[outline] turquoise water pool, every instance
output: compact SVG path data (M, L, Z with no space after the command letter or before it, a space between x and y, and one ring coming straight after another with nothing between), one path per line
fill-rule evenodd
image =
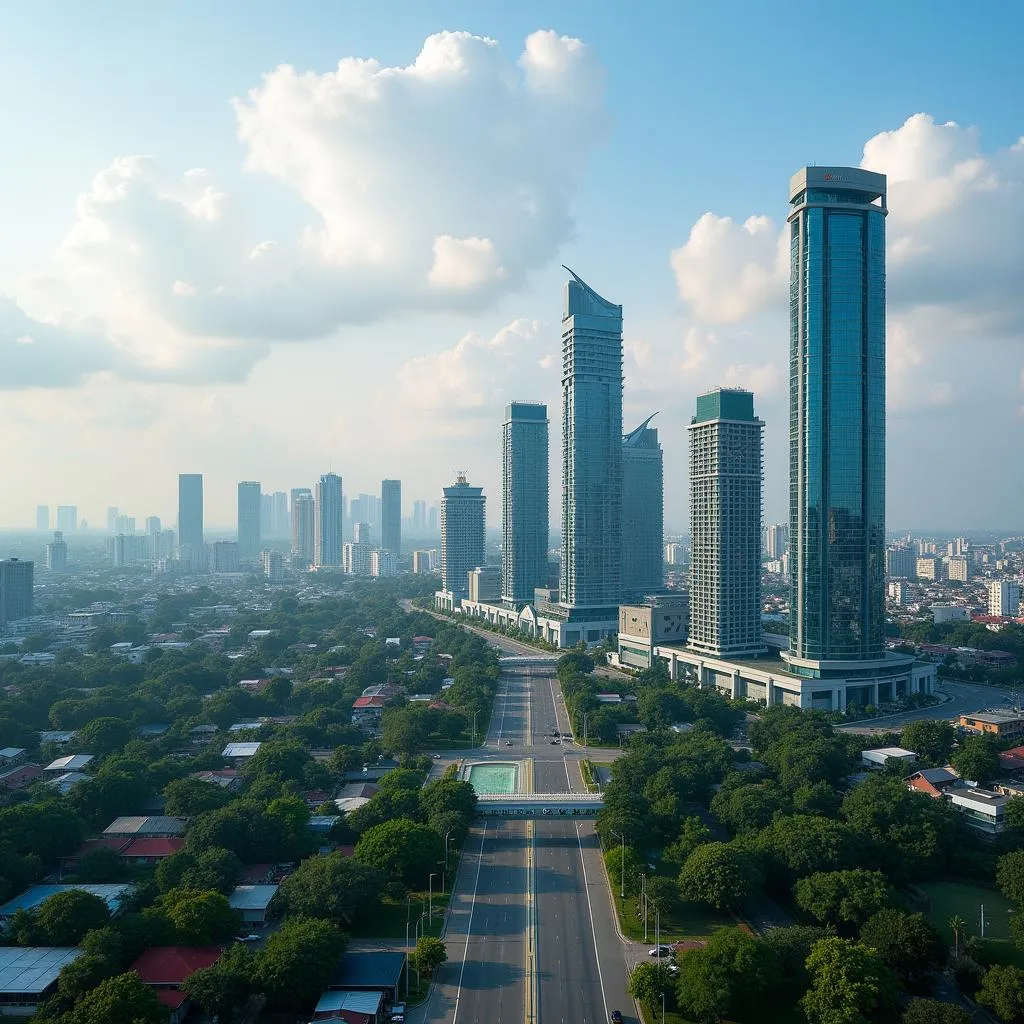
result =
M468 779L478 795L499 794L511 794L518 791L518 765L514 763L486 763L474 764L470 766Z

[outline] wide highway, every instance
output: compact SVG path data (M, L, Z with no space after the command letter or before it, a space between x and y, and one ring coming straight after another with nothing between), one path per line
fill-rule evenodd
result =
M627 994L627 974L596 833L591 822L543 821L530 822L490 820L475 824L464 847L446 933L449 961L440 971L428 1004L409 1015L411 1021L453 1024L559 1024L597 1024L608 1021L612 1010L621 1010L625 1021L637 1021L634 1004ZM576 750L550 743L552 730L569 731L552 665L520 667L502 675L485 746L489 758L533 759L533 772L522 788L561 793L583 788Z

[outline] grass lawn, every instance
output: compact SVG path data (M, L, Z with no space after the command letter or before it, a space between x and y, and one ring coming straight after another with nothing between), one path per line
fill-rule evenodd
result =
M660 1024L664 1018L664 1024L695 1024L688 1019L675 1012L667 1011L663 1019L660 1005L656 1008L652 1007L645 1003L641 1003L641 1012L645 1024Z
M985 938L994 940L1005 941L1011 939L1009 927L1011 905L997 889L967 883L955 882L924 883L918 887L929 896L930 907L926 915L952 945L952 932L948 925L949 918L959 915L966 923L968 935L980 935L981 906L984 905L985 921Z
M699 904L685 903L669 914L663 914L660 923L660 936L662 943L670 943L684 939L705 938L720 928L736 926L737 921L729 915ZM636 914L638 899L634 896L627 895L625 900L621 899L617 887L614 891L616 908L621 929L628 938L642 942L644 935L643 917ZM655 940L654 915L648 914L648 942L653 945Z
M375 938L405 941L407 918L409 922L410 944L414 944L413 936L420 913L426 913L428 905L428 893L411 893L412 905L408 908L406 902L394 903L384 900L374 914L371 920L360 922L347 930L353 938ZM433 919L430 925L425 920L419 933L439 936L443 922L443 914L437 911L447 909L450 894L440 894L435 891L433 895Z

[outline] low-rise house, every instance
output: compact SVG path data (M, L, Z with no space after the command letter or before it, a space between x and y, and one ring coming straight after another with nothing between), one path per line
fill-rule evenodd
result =
M186 823L183 818L167 816L121 816L104 829L103 835L107 837L123 837L128 839L181 837L185 834Z
M194 971L212 966L223 955L220 947L194 947L173 946L169 947L154 947L145 951L130 967L143 983L153 988L158 999L170 1012L170 1024L181 1024L188 1012L188 997L181 989L182 984Z
M886 766L890 761L901 762L905 764L911 764L917 761L917 753L900 747L884 747L862 750L861 755L862 763L868 768L881 768Z
M228 732L234 734L251 731L256 732L264 728L265 723L256 719L255 721L241 722L231 724L228 728Z
M194 727L189 730L190 740L193 746L203 746L210 742L217 733L218 729L216 725L208 724L202 724Z
M181 851L184 846L184 839L179 837L149 837L130 840L120 852L121 857L130 864L153 865L172 855Z
M918 791L936 799L942 797L946 791L961 783L957 773L950 767L939 768L923 769L909 776L905 781L908 788Z
M1006 771L1014 773L1024 773L1024 746L1019 746L1000 752L998 755L1001 767Z
M43 773L42 768L35 764L22 764L0 770L0 790L16 791L24 788L41 777Z
M62 795L66 795L76 785L91 777L82 772L69 772L50 779L44 780L44 784L55 790Z
M170 725L166 723L153 723L144 725L138 727L137 732L141 739L152 739L160 737L169 731Z
M191 773L191 777L216 785L231 792L237 791L241 783L241 776L238 770L234 768L208 770Z
M54 760L43 769L48 777L53 778L68 772L82 772L94 759L94 755L85 753L62 756Z
M379 951L344 952L328 985L328 991L340 991L383 992L388 1002L396 1000L406 957L404 952Z
M617 693L603 692L605 693L598 693L595 695L597 702L604 704L619 704L623 701L621 695Z
M279 887L275 884L244 884L235 887L229 897L229 902L232 908L240 912L244 923L251 925L262 925L266 923L267 910Z
M234 766L239 767L244 764L257 753L261 745L259 741L252 741L248 742L238 742L228 743L224 748L221 755L226 759L232 762Z
M106 902L112 917L116 917L120 913L123 902L135 887L129 884L40 884L31 886L18 896L8 901L0 907L0 922L6 922L19 910L30 910L42 904L45 900L58 893L74 890L82 890L102 898Z
M33 1014L40 1003L54 993L59 973L68 964L84 953L77 947L11 947L0 947L0 1015L27 1017Z
M64 746L72 740L76 734L78 730L47 730L38 732L40 744L51 743L60 746Z
M959 726L967 732L978 735L984 735L1000 739L1024 735L1024 714L1013 711L992 711L983 713L965 714L959 715Z
M11 747L0 748L0 769L13 767L24 762L27 752L25 748Z
M312 1022L336 1021L348 1024L376 1024L383 1019L381 1015L384 1003L384 991L349 991L329 991L323 994L314 1010Z
M355 699L352 706L352 724L361 727L376 727L380 722L388 698L382 695L374 695L370 696L361 696Z
M945 794L952 804L958 808L965 818L966 824L975 829L990 835L996 835L1002 831L1005 808L1011 798L996 792L976 787L952 788Z
M319 835L326 835L341 819L341 815L312 815L307 823L307 827L309 831Z

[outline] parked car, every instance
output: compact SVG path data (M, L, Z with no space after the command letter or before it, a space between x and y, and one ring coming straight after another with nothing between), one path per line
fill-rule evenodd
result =
M656 957L664 957L672 955L672 948L667 945L663 944L649 950L649 956Z
M506 739L505 744L506 747L510 747L514 745L512 740L507 740Z
M612 1024L622 1024L623 1020L622 1013L618 1010L612 1010L610 1018Z

